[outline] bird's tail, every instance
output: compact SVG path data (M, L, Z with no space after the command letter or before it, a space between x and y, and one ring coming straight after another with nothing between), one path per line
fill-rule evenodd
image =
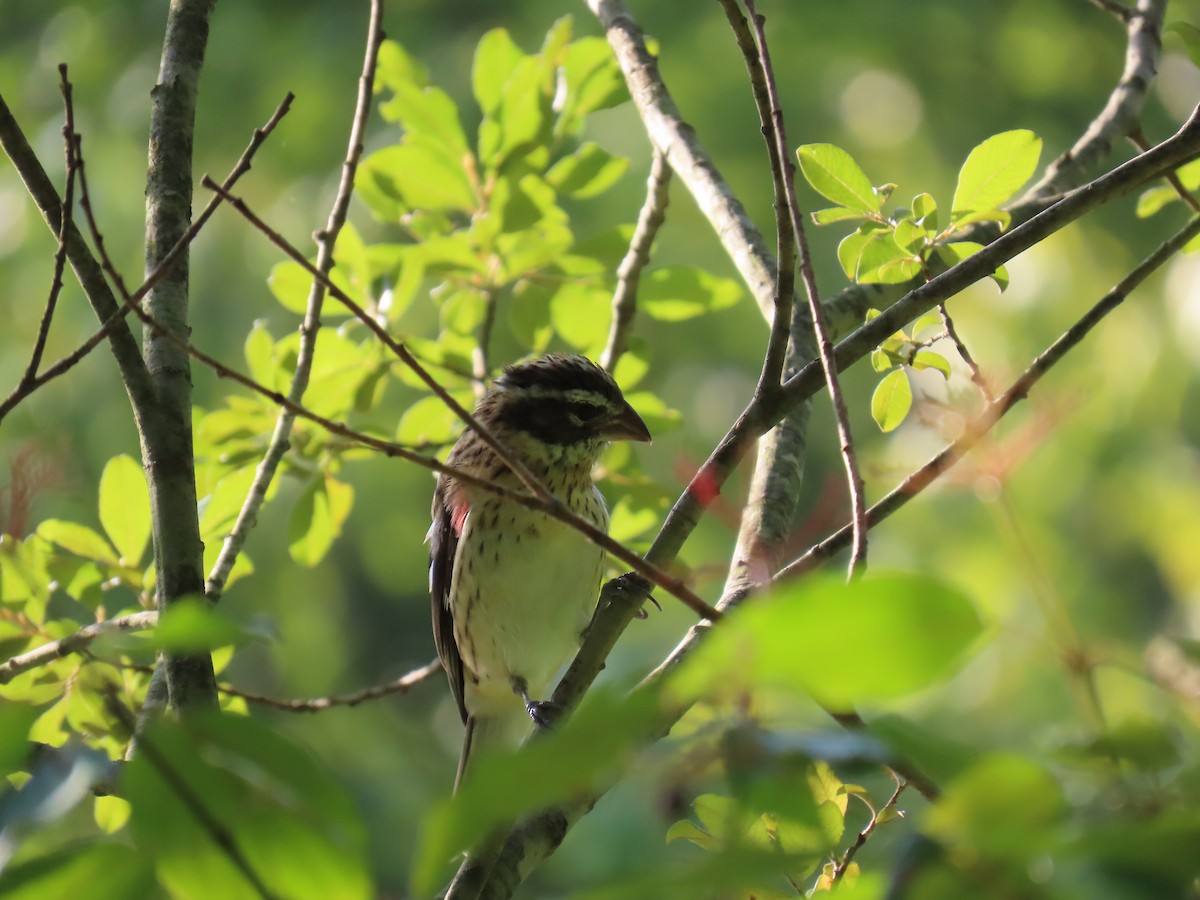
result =
M467 717L463 744L454 784L454 793L458 792L466 773L469 761L489 752L501 749L517 749L532 729L532 721L522 707L519 716L491 715L483 716L471 715Z

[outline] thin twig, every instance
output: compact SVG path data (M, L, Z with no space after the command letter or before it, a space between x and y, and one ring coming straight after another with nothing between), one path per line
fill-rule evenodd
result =
M0 684L6 684L22 673L60 658L85 651L94 640L106 634L142 630L153 627L157 623L158 613L154 610L148 610L84 626L72 634L13 657L0 664Z
M1200 200L1183 183L1174 169L1164 173L1164 178L1176 192L1183 202L1196 212L1200 212ZM1151 146L1140 125L1130 130L1128 140L1141 152L1147 151Z
M757 12L754 0L744 0L752 22L770 106L769 120L763 123L772 130L776 144L779 164L783 166L781 182L785 194L775 202L784 202L790 216L799 254L799 264L819 352L819 356L834 412L852 506L854 535L849 570L850 578L862 574L867 564L867 528L865 518L865 489L857 462L845 399L841 389L833 356L833 344L823 313L802 216L795 190L792 164L787 157L788 148L784 123L764 28L764 17Z
M1200 231L1200 217L1196 217L1147 257L1040 355L1014 383L965 428L963 434L907 478L867 512L868 526L874 527L915 497L958 461L985 436L1014 405L1024 399L1041 378L1089 333L1107 315L1119 306L1137 286L1164 264L1185 244ZM796 577L818 567L849 543L851 528L847 526L813 547L778 573L781 579Z
M557 499L529 470L520 460L516 458L445 389L412 354L404 344L395 340L380 323L318 269L280 233L265 223L242 199L227 192L206 176L201 182L205 187L222 195L231 206L274 244L324 286L328 293L340 302L353 314L395 355L410 368L451 411L482 438L531 493L548 503L558 503Z
M490 359L490 346L496 315L498 295L495 287L489 286L483 289L484 315L477 332L477 340L472 352L472 379L476 399L481 399L486 390L486 382L491 370Z
M352 693L305 699L281 699L240 689L226 684L218 684L218 690L228 695L239 697L249 702L288 712L314 713L342 706L353 707L365 702L396 694L404 695L415 686L429 680L442 671L441 660L435 660L386 683L372 686Z
M599 361L605 369L612 371L628 346L628 340L637 306L638 289L641 273L649 263L653 242L665 219L665 213L669 200L670 168L663 153L655 147L652 151L651 167L647 180L646 197L642 207L628 248L616 272L617 281L612 302L612 318L606 346Z
M129 313L129 306L121 305L106 317L99 328L73 351L58 360L30 381L23 389L19 386L0 405L0 421L26 397L47 383L64 374L85 358L91 351L112 334ZM139 302L169 271L185 248L190 244L223 200L220 196L213 196L201 213L163 260L130 297L135 302ZM250 170L252 160L256 152L290 108L295 96L288 93L264 126L255 130L249 143L224 181L222 185L232 189L243 174ZM74 232L74 222L59 227L69 233ZM74 146L71 158L73 172ZM103 268L94 262L99 272ZM87 282L81 278L86 291Z
M67 64L59 64L60 88L64 102L64 124L62 130L65 147L65 161L66 181L63 198L61 222L57 237L58 243L54 258L52 284L39 326L30 360L18 386L25 387L35 379L41 363L58 298L63 286L63 277L66 261L66 237L72 223L76 169L74 153L75 133L72 84L69 80Z
M977 363L959 334L945 304L940 302L937 307L947 337L953 344L957 352L969 369L971 381L976 385L987 402L994 401L994 396Z
M787 156L786 140L780 141L781 116L767 66L768 62L736 0L720 0L744 60L768 155L770 171L772 175L776 232L776 271L768 343L759 379L759 391L773 391L782 383L783 370L792 323L792 309L794 301L797 238L787 197L787 182L791 176L791 166Z
M201 796L194 791L183 776L178 773L170 760L145 733L138 733L139 753L143 756L209 837L249 882L252 888L263 898L275 897L241 850L233 833L209 810ZM112 715L133 734L137 724L132 714L111 691L106 697L106 705Z
M830 880L832 885L840 881L857 853L872 835L879 825L882 816L889 810L896 806L901 795L908 785L905 781L896 777L896 786L894 791L881 809L877 811L873 810L870 821L858 834L854 842L849 846L841 859L836 863Z
M1140 119L1146 95L1154 82L1162 47L1162 27L1168 0L1137 0L1134 9L1124 7L1128 14L1117 13L1125 26L1127 39L1125 63L1121 76L1102 109L1075 143L1048 166L1040 180L1028 190L1020 202L1040 197L1054 196L1077 185L1096 164L1110 153L1113 145L1128 134Z
M346 220L358 164L363 152L364 135L373 97L375 67L382 39L382 0L371 0L364 60L340 183L324 230L317 234L318 252L316 267L327 279L334 265L334 247ZM281 408L271 437L231 530L226 538L205 582L205 594L212 602L219 600L230 575L262 508L269 487L287 450L295 419L294 413ZM325 293L324 283L314 278L307 300L305 315L301 327L295 367L288 393L289 399L301 403L309 382ZM212 200L219 201L221 195L215 194Z
M1115 16L1120 21L1127 23L1134 14L1134 10L1117 0L1087 0L1092 5Z

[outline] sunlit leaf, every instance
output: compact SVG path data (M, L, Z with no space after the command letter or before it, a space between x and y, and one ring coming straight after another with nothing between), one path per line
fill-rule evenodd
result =
M850 154L835 145L824 143L803 145L796 151L802 173L813 189L828 199L841 206L865 212L879 212L881 201L868 178Z
M376 214L386 220L398 220L411 209L434 210L471 210L478 204L475 195L459 158L443 147L404 143L383 148L369 155L359 167L355 187Z
M642 276L638 299L639 308L652 318L669 322L680 321L710 312L733 306L742 295L742 289L735 281L714 276L702 269L679 266L656 268Z
M507 30L503 28L496 28L487 32L480 40L476 48L472 70L472 86L474 95L482 111L486 114L492 113L497 107L502 96L505 83L520 60L525 55L513 41Z
M838 206L815 211L810 214L814 225L824 225L849 220L861 219L865 215L861 210Z
M136 566L141 560L151 535L151 511L145 475L141 465L128 455L118 455L107 463L101 476L99 490L99 518L109 538L120 554L121 565Z
M293 508L288 527L289 543L289 553L294 561L303 566L314 566L322 560L337 537L353 503L353 489L350 485L329 476L314 478L308 485Z
M923 575L877 574L847 584L832 577L788 583L777 588L771 600L744 607L721 623L679 670L673 687L683 696L733 695L742 690L768 686L805 692L833 708L877 703L911 694L947 678L960 664L982 630L978 615L966 597L942 582Z
M1050 831L1060 820L1064 811L1064 801L1057 780L1045 769L1027 757L997 754L982 759L946 787L942 796L928 813L927 826L929 832L953 846L966 848L992 856L1014 856L1020 860L1045 851Z
M27 856L5 868L3 891L6 900L47 900L51 898L86 897L96 900L143 900L157 895L157 888L152 860L132 846L119 843L94 843L83 846L73 844L45 855Z
M899 426L907 416L912 404L913 395L907 375L901 368L891 372L880 381L872 395L871 404L872 417L883 432L890 432Z
M396 434L396 441L405 445L436 444L448 444L453 442L461 432L463 425L458 416L438 396L427 396L416 401L402 415ZM455 392L451 395L468 410L473 404L473 395L468 392Z
M193 654L209 652L219 647L246 642L254 634L243 625L232 620L224 611L213 604L200 598L185 598L174 602L159 618L154 634L155 646L171 652Z
M575 152L555 163L546 174L546 180L564 194L580 199L587 199L602 193L616 183L629 168L629 161L625 158L612 155L593 142L586 142Z
M949 361L938 352L922 348L915 353L910 364L914 369L932 369L941 373L945 379L949 380L951 373L951 367Z
M193 714L180 723L163 717L141 737L154 748L153 758L143 749L127 767L122 783L132 807L131 829L139 850L155 860L160 879L174 897L256 898L261 896L219 841L236 846L239 855L271 895L281 897L320 897L332 900L360 900L374 895L365 866L365 832L352 802L341 787L302 750L254 719L242 716ZM209 823L217 823L218 835Z
M70 552L82 557L116 565L120 560L107 540L91 528L81 524L57 519L47 519L40 523L37 529L37 534L44 539Z
M1021 129L1001 133L987 139L972 150L960 170L953 200L951 218L955 224L961 226L985 215L1001 206L1030 178L1036 169L1043 141L1032 132Z

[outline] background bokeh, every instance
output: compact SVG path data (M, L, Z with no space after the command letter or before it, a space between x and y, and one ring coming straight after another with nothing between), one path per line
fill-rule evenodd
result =
M1171 716L1193 738L1197 708L1167 703L1142 674L1146 650L1157 634L1196 639L1200 623L1200 393L1200 256L1175 259L1062 364L990 442L928 494L872 535L872 565L936 572L970 594L991 628L990 644L949 687L905 707L934 730L976 746L1049 750L1087 726L1039 609L1046 596L1061 598L1083 638L1114 664L1100 670L1099 687L1110 718ZM1044 161L1064 150L1103 104L1122 67L1124 39L1114 20L1083 0L1015 0L999 3L763 0L791 142L832 142L852 152L875 183L896 182L900 198L926 190L947 204L961 160L982 138L1010 128L1030 128L1045 139ZM354 511L332 554L313 570L298 568L287 554L286 518L297 491L285 483L247 546L258 571L232 588L223 602L238 615L270 622L279 638L243 649L227 674L237 685L281 696L323 695L380 682L432 658L425 579L430 478L400 462L376 458L345 470L357 490ZM293 111L259 155L239 192L302 249L326 218L339 170L361 59L366 5L274 0L217 5L197 118L196 169L220 177L288 90L298 95ZM166 5L148 0L5 0L0 15L0 89L56 180L61 183L61 107L55 65L68 62L92 188L109 249L132 283L140 269L148 95L157 69ZM400 891L422 813L449 789L460 737L456 711L440 679L405 696L311 717L262 712L321 758L354 791L370 827L380 889ZM1119 200L1010 263L1012 286L1001 296L989 282L956 297L950 309L985 373L1004 385L1183 219L1178 208L1138 221L1132 197ZM662 71L682 112L770 239L770 178L740 56L717 4L630 1L645 30L659 41ZM642 462L660 482L677 489L730 423L750 392L767 329L748 296L733 308L680 324L640 323L654 351L648 385L682 413L682 427L658 437ZM21 530L51 515L95 522L96 481L108 457L137 451L136 436L113 362L101 351L17 409L0 427L0 467L31 446L55 473ZM222 210L193 247L193 341L236 366L251 323L264 318L278 337L299 324L267 291L276 251L234 215ZM578 35L600 33L583 3L416 1L391 6L385 26L461 104L470 134L470 65L474 45L489 28L504 26L527 51L537 47L554 18L570 13ZM542 886L584 882L662 856L662 831L677 814L657 791L661 750L631 782L604 801L541 874ZM10 166L0 163L0 391L19 378L49 284L53 242ZM953 433L956 417L934 405L890 437L879 435L867 411L874 375L864 363L847 375L847 390L870 493L877 498ZM633 161L618 189L570 209L580 237L635 218L648 166L647 141L629 104L593 116L588 137ZM842 521L845 500L825 397L817 402L797 549ZM677 182L655 262L684 262L736 277L708 226ZM745 480L743 472L683 551L701 593L714 600L720 590ZM1170 37L1143 125L1152 141L1170 134L1200 96L1200 74ZM652 667L691 624L686 610L670 602L624 637L606 677L632 680ZM67 283L47 357L71 350L95 325L77 287ZM829 294L845 283L832 251L844 232L835 226L810 231L821 289ZM969 410L968 382L960 376L946 393L933 376L919 385L932 399ZM211 407L231 388L197 369L196 402ZM1174 1L1168 19L1197 19L1200 3ZM396 139L378 119L368 132L371 149ZM368 240L379 229L359 206L351 216ZM405 407L398 394L382 413L397 420ZM795 703L814 728L826 724L814 710ZM803 187L808 208L825 204Z

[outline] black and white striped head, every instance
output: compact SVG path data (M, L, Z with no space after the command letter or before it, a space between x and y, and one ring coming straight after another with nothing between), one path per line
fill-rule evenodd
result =
M497 377L479 404L496 426L553 448L585 447L597 453L605 442L614 440L651 441L648 427L625 399L612 376L597 364L579 355L551 354L543 357L509 366Z

